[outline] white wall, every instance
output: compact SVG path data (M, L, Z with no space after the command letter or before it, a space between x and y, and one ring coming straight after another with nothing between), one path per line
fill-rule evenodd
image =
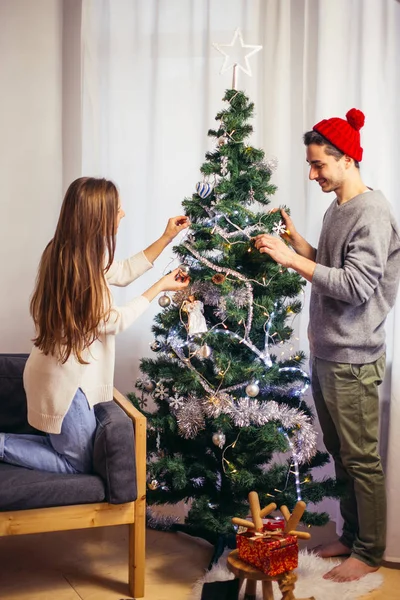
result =
M0 125L2 150L0 164L0 352L24 352L30 349L33 330L29 313L29 298L33 288L38 262L43 249L53 234L62 196L62 140L61 136L62 88L62 0L0 0Z

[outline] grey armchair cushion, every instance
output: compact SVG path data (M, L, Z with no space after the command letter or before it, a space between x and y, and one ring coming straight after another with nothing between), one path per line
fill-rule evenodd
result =
M136 500L136 477L134 447L134 433L131 420L113 401L96 405L95 410L98 425L95 438L94 451L94 474L86 475L72 475L51 473L14 466L0 462L0 510L15 510L88 503L106 501L117 504ZM39 433L29 426L26 419L26 400L22 377L27 355L0 354L0 431L8 433Z
M105 493L104 484L101 478L95 475L75 475L52 473L36 470L32 470L10 465L0 462L0 511L20 510L91 503L96 502L101 502L105 500Z
M98 424L95 437L93 466L95 472L104 480L106 489L106 500L113 504L118 504L132 501L137 499L136 470L134 440L134 431L132 421L115 402L106 402L95 405L95 411Z
M27 423L27 413L26 398L22 380L23 372L28 355L24 354L0 354L0 431L7 433L33 433L38 432Z

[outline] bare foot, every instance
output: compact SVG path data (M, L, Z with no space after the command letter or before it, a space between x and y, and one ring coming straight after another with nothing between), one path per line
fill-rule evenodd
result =
M318 546L313 549L313 552L318 556L322 558L328 558L345 555L348 556L351 554L351 549L343 544L338 540L335 541L328 544Z
M377 571L379 567L373 567L366 564L360 560L354 557L350 557L342 563L332 569L323 576L324 579L329 579L338 582L354 581L359 579L370 573Z

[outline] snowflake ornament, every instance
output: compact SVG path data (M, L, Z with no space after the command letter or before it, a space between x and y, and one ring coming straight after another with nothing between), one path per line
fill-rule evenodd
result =
M273 227L272 231L278 235L280 236L286 233L287 232L285 223L281 220L278 222L280 223L276 223Z
M147 401L144 395L142 395L140 399L138 401L139 406L142 410L146 408L147 408Z
M161 400L168 398L169 394L169 392L165 386L161 382L157 382L156 389L153 396Z
M177 393L175 393L174 397L170 397L168 401L168 402L170 406L173 410L178 410L183 407L184 403L184 398Z

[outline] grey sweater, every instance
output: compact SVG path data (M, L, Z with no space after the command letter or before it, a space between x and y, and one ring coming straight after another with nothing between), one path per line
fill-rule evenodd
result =
M317 265L313 276L310 309L309 338L312 355L329 361L351 363L364 363L373 362L385 352L385 336L384 325L386 317L395 301L400 275L400 233L389 204L380 191L368 191L341 205L334 200L325 214L316 257Z

